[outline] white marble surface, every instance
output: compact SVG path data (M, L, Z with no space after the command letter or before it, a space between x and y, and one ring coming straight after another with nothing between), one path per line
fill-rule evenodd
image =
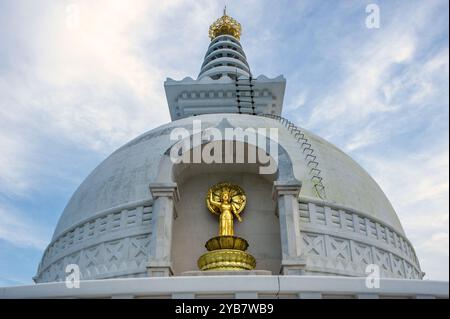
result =
M148 186L154 179L158 172L158 166L161 156L173 143L169 138L170 131L177 126L189 128L192 124L192 118L186 118L156 128L138 137L117 150L101 163L83 182L74 194L64 210L54 234L54 238L70 227L102 211L131 202L152 199ZM404 235L401 224L391 204L375 181L354 161L347 155L328 142L311 133L307 132L308 137L317 153L322 171L329 201L356 209L385 222ZM279 128L279 143L287 150L292 161L295 176L302 184L301 196L317 197L310 179L303 154L299 150L298 143L282 125L274 120L250 115L228 114L210 114L194 117L208 126L215 126L225 117L232 124L239 127L275 127Z
M366 278L306 276L242 276L204 276L156 278L135 278L82 281L79 288L68 289L64 282L0 288L0 298L141 298L200 298L210 295L226 298L239 298L240 293L252 294L257 297L264 298L338 298L449 298L449 282L393 279L381 279L379 288L366 288Z

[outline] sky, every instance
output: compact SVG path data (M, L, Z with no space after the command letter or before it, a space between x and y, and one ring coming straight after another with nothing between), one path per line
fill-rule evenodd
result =
M209 42L208 26L221 15L225 3L229 13L244 26L241 41L253 73L273 77L283 74L287 80L283 115L303 127L325 138L349 154L373 176L391 201L417 254L427 279L448 280L449 264L449 2L434 0L371 1L353 0L294 1L248 0L244 1L180 0L158 1L90 0L0 0L0 286L31 283L43 251L48 244L60 215L73 192L89 173L114 150L138 135L170 121L163 85L167 77L179 80L187 76L196 78ZM379 28L366 28L366 5L376 3L380 12Z

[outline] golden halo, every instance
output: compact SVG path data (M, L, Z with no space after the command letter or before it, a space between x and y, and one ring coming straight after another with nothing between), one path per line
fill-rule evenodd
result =
M222 202L222 193L229 192L230 203L234 208L237 214L241 213L245 207L246 203L246 197L245 193L243 189L237 185L226 182L221 182L210 187L206 195L206 204L208 208L213 214L220 215L220 209L210 204L210 196L211 192L214 201Z

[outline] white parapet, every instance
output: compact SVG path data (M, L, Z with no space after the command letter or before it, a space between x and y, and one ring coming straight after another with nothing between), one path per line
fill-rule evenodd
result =
M393 279L380 279L379 285L367 285L366 278L358 277L308 276L236 276L186 276L159 278L129 278L81 281L78 288L67 288L66 282L47 283L24 286L6 287L0 288L0 298L142 298L201 298L211 296L222 298L239 298L243 296L252 296L256 298L312 298L316 299L339 298L412 298L420 299L427 298L449 298L449 282L438 281Z

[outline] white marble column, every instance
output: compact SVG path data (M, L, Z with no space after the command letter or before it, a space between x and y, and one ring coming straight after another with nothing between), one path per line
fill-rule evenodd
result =
M301 257L301 245L300 222L298 198L301 187L301 183L297 181L293 182L285 182L275 181L273 187L273 198L277 205L277 209L280 225L280 231L282 251L281 273L284 275L302 275L305 264Z
M150 253L149 262L147 266L148 274L151 277L166 277L173 274L172 267L172 258L171 254L172 240L173 219L176 218L175 202L179 201L179 195L177 185L176 183L153 183L149 185L153 200L151 231Z

